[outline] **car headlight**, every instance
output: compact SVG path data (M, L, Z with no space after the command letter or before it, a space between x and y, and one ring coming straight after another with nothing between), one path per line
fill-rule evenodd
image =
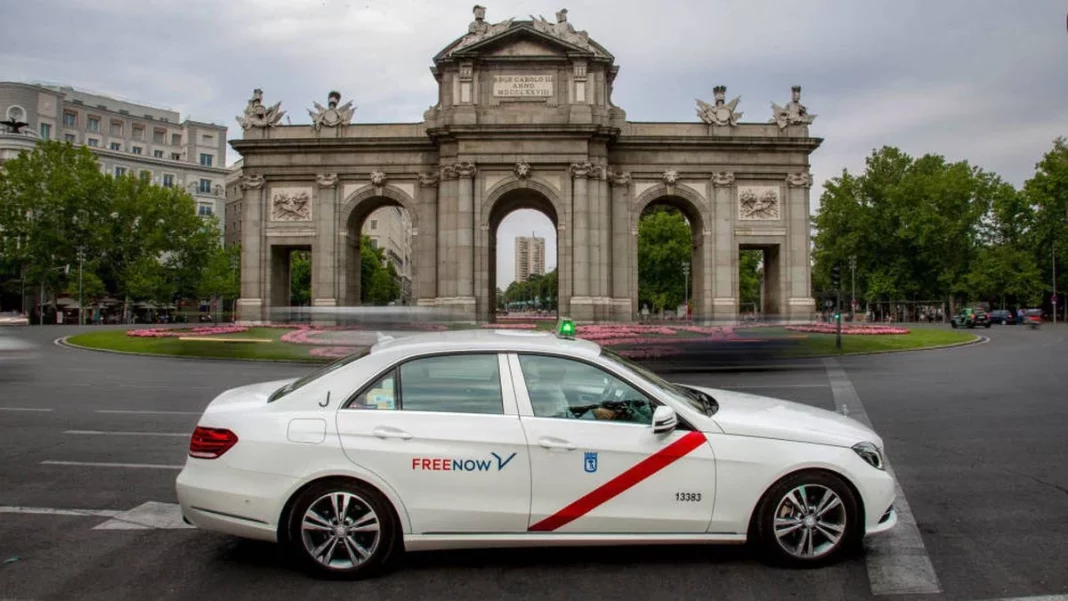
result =
M857 453L860 457L872 466L883 471L884 467L883 456L881 451L875 444L868 442L862 442L853 446L852 450Z

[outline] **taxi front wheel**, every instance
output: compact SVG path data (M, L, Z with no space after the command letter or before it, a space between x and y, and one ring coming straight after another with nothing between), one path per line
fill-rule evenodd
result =
M357 481L336 480L316 484L303 491L293 505L289 516L288 541L291 549L306 569L319 576L352 579L366 578L382 571L402 549L396 520L387 500L373 487Z
M755 526L756 539L769 563L791 567L819 567L835 562L844 553L858 546L863 528L857 501L851 489L839 477L825 472L812 471L790 474L771 487L758 508Z

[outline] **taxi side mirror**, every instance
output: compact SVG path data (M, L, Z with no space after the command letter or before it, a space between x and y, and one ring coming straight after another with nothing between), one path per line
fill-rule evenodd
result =
M676 412L671 407L665 406L660 406L655 409L653 416L652 426L654 434L659 434L668 433L674 430L678 424L678 420Z

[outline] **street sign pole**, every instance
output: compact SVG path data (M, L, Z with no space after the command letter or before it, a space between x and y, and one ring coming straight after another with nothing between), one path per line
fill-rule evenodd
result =
M842 321L841 316L841 292L839 289L836 293L836 349L842 349L841 340L841 325Z

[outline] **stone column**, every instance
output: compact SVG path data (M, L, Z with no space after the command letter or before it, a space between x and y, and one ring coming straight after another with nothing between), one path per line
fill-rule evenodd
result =
M805 171L788 175L786 179L787 195L785 204L787 224L787 240L785 257L779 256L785 263L785 281L786 285L783 289L783 312L788 319L808 321L813 318L815 310L814 301L811 294L811 280L809 237L809 214L810 190L813 181L811 175Z
M597 318L607 320L611 318L610 290L611 270L611 215L609 195L609 185L607 179L607 168L598 165L593 181L593 185L596 190L596 218L594 230L596 234L595 240L597 252L594 258L596 269L597 292L595 296L599 298L601 314Z
M631 253L629 252L630 220L629 208L631 176L629 172L621 171L611 174L609 179L611 186L611 252L610 256L612 273L611 294L613 304L612 319L619 321L630 321L634 319L636 309L631 306Z
M570 170L573 180L573 208L572 231L573 265L573 295L571 301L571 317L577 320L589 320L593 318L592 311L591 291L589 233L590 223L588 185L588 178L593 166L587 162L571 164Z
M240 272L240 297L236 302L238 315L237 319L242 322L259 322L265 320L264 311L264 285L262 274L264 270L263 243L265 225L264 220L264 209L267 203L265 196L264 179L259 175L248 175L241 178L240 186L243 191Z
M465 308L469 302L471 306L471 316L474 317L474 253L475 239L474 204L474 177L478 170L473 163L461 162L456 165L458 179L457 212L457 243L454 249L456 261L458 265L457 276L457 298Z
M339 293L337 282L337 244L338 176L334 174L321 174L316 177L317 191L313 213L315 221L316 237L313 243L312 260L313 275L311 285L312 307L333 307L337 305Z
M454 165L444 165L440 171L440 178L438 204L437 277L437 298L442 299L453 298L457 296L457 266L453 252L456 246L456 232L457 174Z
M722 172L713 174L712 181L714 193L712 212L714 224L709 228L714 239L714 249L709 267L713 272L713 289L714 297L712 303L713 317L717 320L733 320L737 317L738 303L737 275L738 269L738 251L734 236L735 175L731 172Z
M413 291L417 305L433 305L437 296L438 278L438 204L439 176L435 173L420 174L419 180L420 186L417 201L417 227L413 229L415 260L413 264Z

